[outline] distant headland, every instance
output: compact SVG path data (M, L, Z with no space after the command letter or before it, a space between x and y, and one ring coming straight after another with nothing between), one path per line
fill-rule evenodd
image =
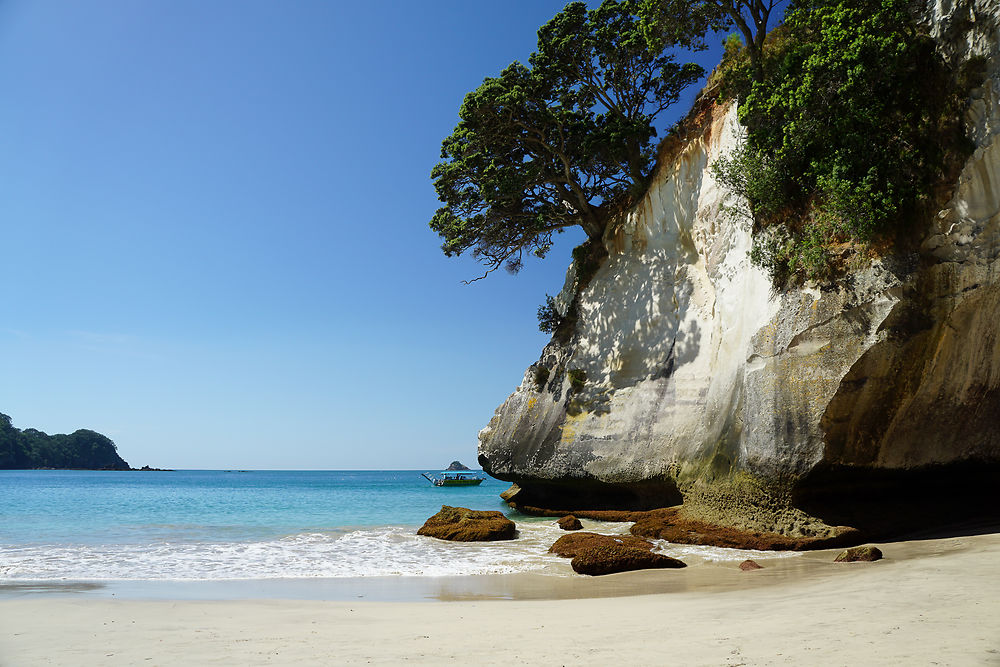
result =
M125 470L131 470L130 466L118 453L114 441L99 433L85 429L80 429L70 434L49 435L33 428L23 430L13 427L11 417L0 412L0 469L37 469L41 468L58 469Z

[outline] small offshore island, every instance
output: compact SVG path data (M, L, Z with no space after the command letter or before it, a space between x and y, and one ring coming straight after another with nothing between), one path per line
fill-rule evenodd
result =
M70 434L60 434L50 435L32 428L22 430L14 427L8 415L0 413L0 470L31 469L125 470L132 470L128 463L118 454L116 446L110 438L91 430L80 429Z

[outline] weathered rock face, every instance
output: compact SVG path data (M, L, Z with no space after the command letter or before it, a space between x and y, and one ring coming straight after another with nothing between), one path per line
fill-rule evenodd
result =
M1000 139L1000 5L994 0L930 2L926 19L953 65L981 55L989 63L987 84L975 91L967 116L968 135L978 146L961 173L950 200L918 236L921 243L875 262L833 285L774 293L766 276L749 262L750 234L745 225L719 210L728 201L707 167L737 144L741 133L733 107L709 108L700 133L688 139L674 158L664 161L649 192L637 207L610 226L603 240L609 255L578 297L578 321L571 341L550 343L480 436L480 463L493 476L519 484L518 504L557 509L648 508L680 504L686 516L723 525L807 537L831 537L837 524L856 525L872 518L873 502L891 519L891 498L910 508L912 498L951 499L955 493L979 489L1000 471ZM558 301L565 310L577 290L573 266Z

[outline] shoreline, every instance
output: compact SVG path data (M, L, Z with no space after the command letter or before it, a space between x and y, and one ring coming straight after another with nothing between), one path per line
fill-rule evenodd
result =
M802 664L1000 664L1000 600L993 594L1000 582L1000 533L880 544L887 559L873 563L832 564L834 550L810 552L792 560L798 565L771 565L754 572L731 571L733 566L697 565L685 570L647 571L597 577L546 577L589 592L586 597L532 598L527 595L538 576L510 575L523 592L517 599L477 598L457 587L454 599L444 593L455 581L443 577L435 602L307 599L151 600L37 595L0 599L0 664L112 665L257 664L447 663L468 662L471 650L478 664L669 664L713 665ZM656 591L654 581L685 582L688 587ZM617 597L600 597L601 590L614 590ZM483 575L491 580L509 575Z
M0 604L19 600L48 599L175 601L288 600L338 602L361 600L395 603L480 601L485 600L530 601L611 598L687 593L708 594L747 591L763 587L832 580L847 576L860 564L833 563L841 548L801 551L767 551L746 553L764 568L749 573L739 570L740 559L714 560L699 554L679 555L688 567L676 570L643 570L593 577L573 573L569 559L559 559L542 569L521 572L433 576L429 575L203 579L130 579L0 580ZM992 526L992 530L954 536L930 534L903 541L869 543L880 547L886 558L867 567L895 567L913 561L946 557L971 550L994 549L1000 563L1000 526ZM688 545L671 545L682 550Z

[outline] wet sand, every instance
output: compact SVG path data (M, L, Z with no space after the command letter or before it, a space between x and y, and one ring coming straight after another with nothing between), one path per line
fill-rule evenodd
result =
M685 569L628 573L597 578L529 574L441 578L392 578L338 581L293 580L257 582L122 583L110 586L75 583L0 588L0 665L389 664L410 663L541 664L828 665L897 664L1000 665L1000 533L880 544L887 558L875 563L833 564L836 550L807 553L792 558L758 559L765 569L741 573L734 563L698 562Z

